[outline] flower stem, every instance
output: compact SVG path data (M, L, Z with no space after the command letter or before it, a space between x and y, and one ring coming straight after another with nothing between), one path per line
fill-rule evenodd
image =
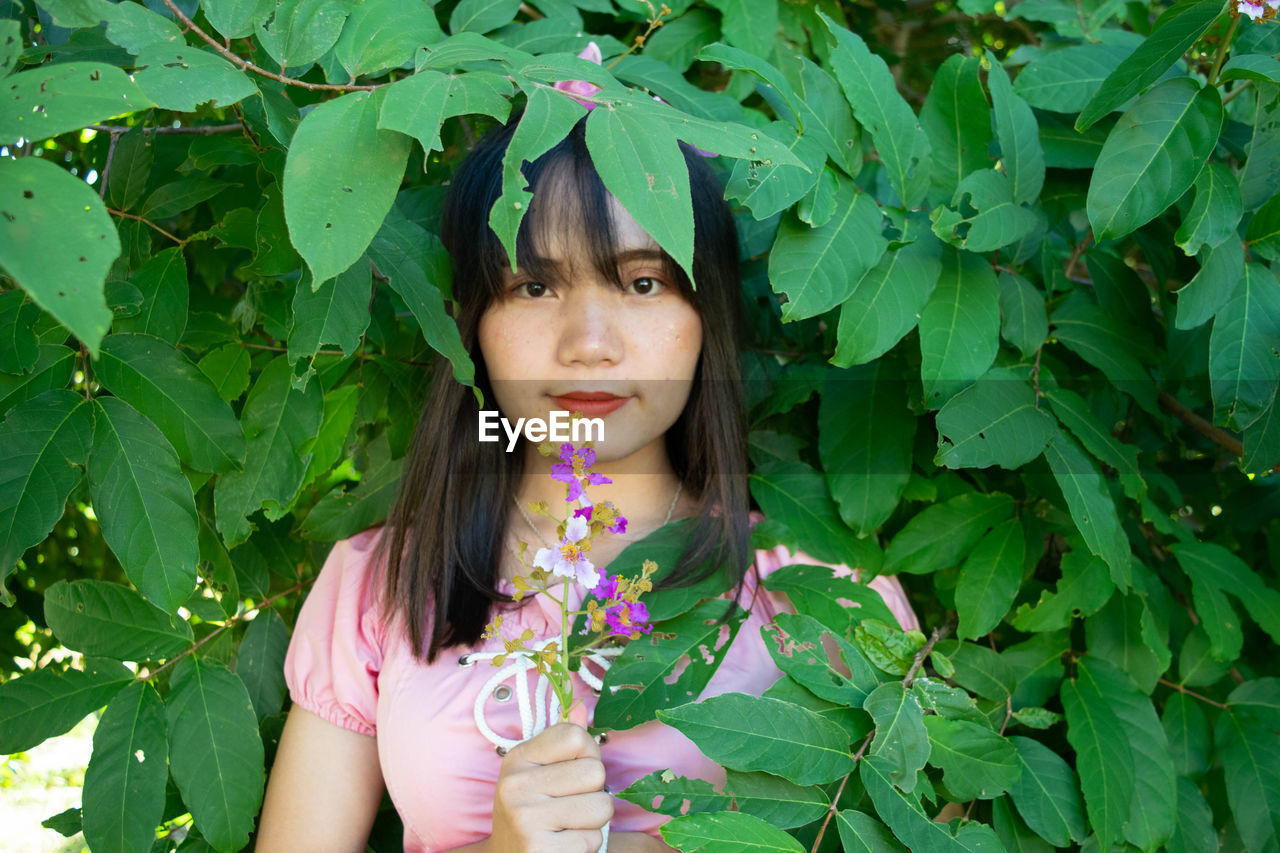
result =
M1226 35L1223 39L1218 48L1211 71L1207 79L1207 85L1211 86L1216 85L1219 72L1228 52L1240 19L1239 15L1233 15Z

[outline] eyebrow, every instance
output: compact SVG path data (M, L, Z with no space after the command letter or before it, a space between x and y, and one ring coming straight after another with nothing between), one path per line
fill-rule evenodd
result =
M644 247L623 250L614 255L614 261L618 264L641 260L665 262L666 258L661 249L654 247ZM529 266L537 266L558 267L563 263L560 259L540 256L530 256L527 260Z

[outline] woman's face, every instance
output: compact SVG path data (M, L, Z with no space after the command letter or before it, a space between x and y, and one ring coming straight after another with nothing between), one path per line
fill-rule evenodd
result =
M612 462L663 449L662 438L681 414L689 396L702 345L701 317L666 273L658 245L610 195L621 289L596 269L575 222L552 222L545 244L552 275L536 280L523 272L504 271L504 296L491 304L479 318L478 341L501 415L514 425L517 418L546 418L552 410L580 411L587 417L603 419L603 439L594 443L600 462Z

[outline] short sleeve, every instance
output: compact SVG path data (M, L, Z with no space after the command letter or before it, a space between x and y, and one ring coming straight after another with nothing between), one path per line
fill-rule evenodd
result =
M796 564L826 566L834 569L837 575L851 575L858 581L860 572L845 565L828 563L811 557L800 551L791 551L783 545L770 549L761 549L756 552L755 569L760 580L781 567ZM891 612L904 630L919 630L919 622L898 579L892 576L880 575L865 584L880 594ZM786 601L784 593L771 594L762 588L761 596L768 599L775 612L781 609L792 609L782 604Z
M293 702L334 724L364 735L376 735L378 677L382 664L382 628L375 606L377 595L371 563L377 540L377 532L367 532L337 543L332 549L299 612L285 660L284 675Z

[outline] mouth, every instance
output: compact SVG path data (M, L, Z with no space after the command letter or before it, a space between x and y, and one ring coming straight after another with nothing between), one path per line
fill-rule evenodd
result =
M631 398L616 395L608 392L598 391L571 391L561 395L548 395L558 409L572 412L577 411L588 417L603 417L615 411L625 405Z

